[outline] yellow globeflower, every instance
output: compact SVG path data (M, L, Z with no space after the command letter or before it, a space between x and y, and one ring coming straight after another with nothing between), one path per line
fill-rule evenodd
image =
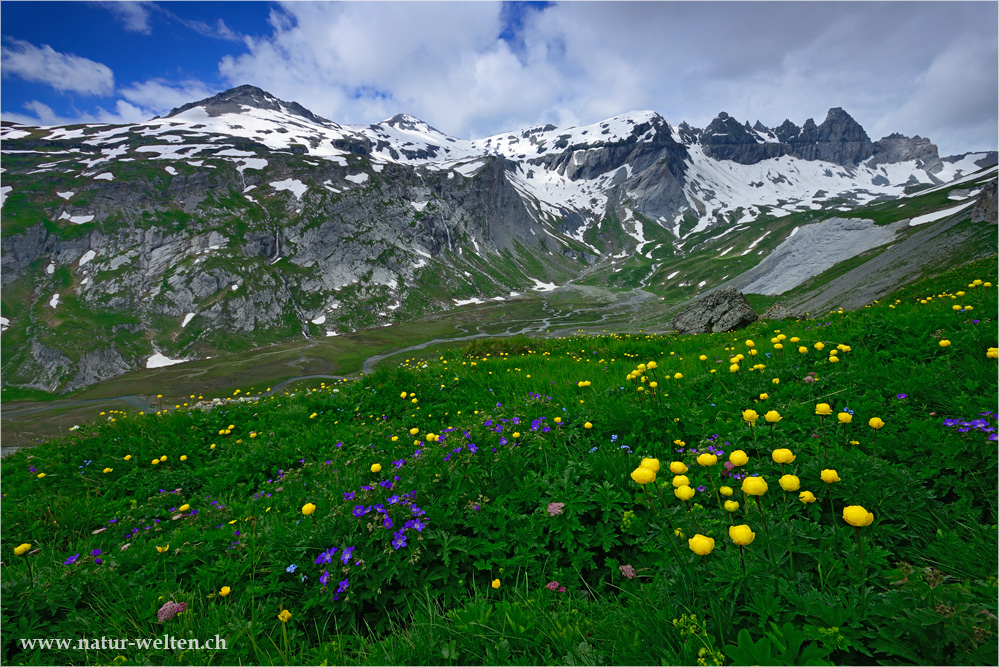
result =
M857 505L845 507L843 511L843 519L851 525L858 527L862 527L870 525L873 521L874 515L861 506Z
M24 543L14 548L14 554L18 556L22 556L31 549L31 543Z
M745 525L730 526L728 531L731 538L735 544L742 546L751 544L755 538L755 533L751 530L750 526L743 524Z
M694 489L689 486L679 486L674 491L674 495L678 498L685 501L691 499L695 494Z
M841 481L836 470L832 469L825 469L821 471L820 476L821 480L826 483L833 483Z
M107 468L103 469L103 473L107 474L108 473L113 472L113 469L109 467L105 467Z
M869 426L874 429L877 430L881 429L885 424L880 418L874 417L869 420Z
M770 396L766 393L761 393L759 396L759 400L767 400L769 397Z
M750 348L754 347L755 345L754 341L750 339L745 340L745 345Z
M130 455L126 455L123 460L127 461L131 460L132 456Z
M730 453L729 460L732 464L738 467L745 465L748 461L748 455L742 450L736 450Z
M740 505L737 501L729 500L724 502L724 509L729 512L734 512L738 510Z
M186 461L188 457L186 456L188 455L182 455L180 458L181 461Z
M381 472L380 471L382 468L380 463L375 463L370 467L370 471L373 473Z
M739 371L739 367L738 364L731 364L729 368L730 372L734 373Z
M995 359L999 359L999 347L990 347L987 351L987 358Z
M291 619L292 615L288 610L282 610L278 615L279 620L283 623L287 623Z
M640 467L631 472L631 478L637 483L642 485L653 482L656 477L656 473L651 469L643 467Z
M225 597L229 595L232 589L228 586L224 586L220 589L219 594L220 597Z
M807 347L803 346L799 346L798 351L802 354L806 354L808 351Z
M677 488L684 486L689 486L690 482L688 477L684 475L676 475L672 480L672 485Z
M757 477L746 477L742 483L742 491L748 495L761 496L767 492L768 486L765 480L761 477Z
M658 459L652 458L643 458L642 462L640 463L640 467L651 469L654 473L658 473L660 469L660 463Z
M591 422L588 421L584 423L584 428L588 430L591 429L592 429L593 425Z
M494 579L491 583L492 588L496 589L500 589L501 583L499 579Z
M778 422L782 420L782 416L776 410L772 410L767 412L764 416L765 420L770 423L774 423Z
M677 372L677 373L674 374L674 379L677 380L682 379L683 377L682 373Z
M733 495L733 489L728 486L721 486L719 489L719 494L725 497L729 497Z
M702 354L702 355L699 356L699 360L704 361L708 360L707 359L707 356Z
M816 342L813 346L815 349L820 351L824 349L824 344L820 341L821 342Z
M815 413L816 415L825 416L830 415L832 412L831 406L826 403L821 403L816 405Z
M843 424L847 424L851 423L852 419L852 415L845 412L840 412L837 416L839 422Z
M745 421L751 424L755 424L759 417L758 413L755 410L750 409L743 411L742 416Z
M717 462L717 456L713 454L707 453L702 453L697 457L697 461L699 465L706 467L714 466Z
M813 503L817 500L813 493L809 491L804 491L799 494L799 499L802 503L807 504Z
M948 340L944 339L939 341L939 346L945 348L950 346L952 343Z
M188 504L183 504L185 505L181 505L178 509L178 511L182 512L186 512L190 509L190 505Z
M688 540L689 548L696 554L703 556L710 554L714 547L715 543L714 539L701 534L697 534Z
M307 516L311 515L315 512L316 508L315 504L311 503L306 503L302 508L302 513Z
M670 463L670 471L675 474L680 475L688 472L688 468L683 462L675 461Z
M410 435L416 435L419 433L419 429L415 427L414 427L409 430Z
M157 551L160 553L164 553L168 551L169 549L169 544L166 545L162 547L158 546L156 546Z
M796 458L790 450L782 447L781 449L777 449L772 452L772 458L775 463L785 464L793 462Z
M779 483L783 490L787 492L792 492L797 491L800 487L800 481L798 477L793 475L788 474L781 477Z

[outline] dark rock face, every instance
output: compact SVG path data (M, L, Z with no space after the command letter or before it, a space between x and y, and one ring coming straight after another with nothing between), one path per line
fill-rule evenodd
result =
M818 125L811 119L806 120L801 129L787 119L772 132L757 121L756 126L743 125L723 112L704 130L699 139L706 155L716 159L727 159L744 164L754 164L763 160L784 155L789 155L807 160L821 160L845 166L854 165L872 156L874 145L862 127L841 108L832 108L822 124ZM778 141L767 141L761 135L773 137Z
M937 146L928 139L917 136L910 138L898 133L894 133L873 143L873 155L867 163L871 167L885 163L895 163L915 160L923 168L932 173L939 172L942 167L942 163L939 156Z
M985 186L979 194L975 205L972 210L972 222L980 222L982 221L993 224L997 224L997 203L996 199L997 191L997 180L994 179Z
M705 155L717 159L727 159L743 164L754 164L766 159L777 157L786 153L788 149L777 142L765 142L748 127L748 120L746 125L741 124L723 111L703 132L700 139Z
M715 292L687 307L669 323L668 327L682 334L715 333L733 330L745 327L758 319L757 315L741 291L729 289Z
M808 160L822 160L845 166L850 166L868 158L873 154L873 145L863 128L841 108L831 108L821 125L816 126L812 119L808 119L797 137L789 141L792 149L789 154Z

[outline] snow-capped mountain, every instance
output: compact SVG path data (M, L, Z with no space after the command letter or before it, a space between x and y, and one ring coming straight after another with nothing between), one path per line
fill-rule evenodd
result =
M941 158L930 140L893 135L874 142L844 110L832 109L822 124L785 122L776 129L742 123L722 113L704 129L672 124L654 111L631 112L590 125L566 128L539 126L472 140L450 137L418 119L404 114L367 126L341 125L251 86L241 86L143 123L36 128L2 123L2 158L4 383L50 390L77 388L165 358L197 358L298 336L319 337L396 322L466 303L503 299L581 279L618 287L642 287L675 299L688 298L745 273L806 225L865 206L877 208L959 179L994 174L995 152Z

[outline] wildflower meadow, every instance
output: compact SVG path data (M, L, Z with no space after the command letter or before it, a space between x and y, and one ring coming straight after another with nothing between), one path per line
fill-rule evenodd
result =
M807 320L761 321L742 331L696 336L594 331L561 336L484 339L462 348L390 364L352 380L304 383L277 393L244 386L211 409L184 407L189 397L170 397L181 407L150 414L109 411L61 439L18 452L2 460L2 652L6 664L756 664L997 664L997 263L994 257L918 283L857 311L834 311ZM225 649L25 647L27 638L159 637L225 640Z

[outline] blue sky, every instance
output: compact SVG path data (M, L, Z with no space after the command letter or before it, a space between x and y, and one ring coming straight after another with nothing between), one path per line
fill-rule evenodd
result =
M992 2L747 2L725 3L609 2L527 3L455 2L45 2L5 0L0 5L2 48L0 109L3 119L36 124L83 122L137 122L246 82L340 123L366 125L405 111L456 137L475 138L541 123L563 125L589 123L632 110L652 109L674 124L685 121L702 128L720 112L773 127L787 118L800 125L809 117L821 122L830 107L844 107L876 140L892 132L930 137L944 154L996 149L999 101L999 4Z

